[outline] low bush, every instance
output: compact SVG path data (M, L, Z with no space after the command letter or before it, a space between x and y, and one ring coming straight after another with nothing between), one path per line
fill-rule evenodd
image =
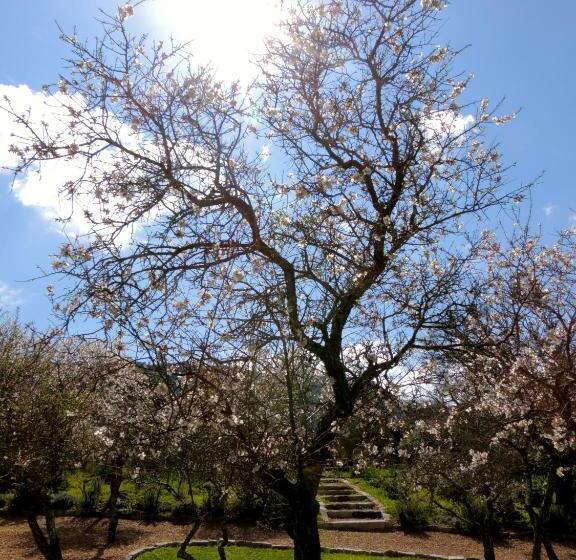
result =
M172 515L177 518L191 518L196 516L198 512L198 509L195 503L191 502L177 502L172 509Z
M53 495L51 500L52 506L54 510L61 511L67 511L73 508L75 505L73 498L69 495L64 492L60 492Z
M397 511L401 526L405 529L418 530L427 527L430 523L432 515L432 509L427 499L419 493L412 493L399 499L397 503Z
M145 488L138 499L135 507L139 511L148 515L157 515L160 511L160 497L161 493L159 488L151 486Z
M100 478L96 477L92 477L82 481L81 490L81 497L78 505L81 510L87 512L93 512L97 511L100 505L100 501L102 489L102 482Z

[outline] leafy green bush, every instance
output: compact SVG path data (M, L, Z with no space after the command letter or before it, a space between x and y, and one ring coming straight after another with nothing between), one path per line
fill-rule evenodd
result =
M422 529L429 525L432 514L431 507L426 497L419 493L412 493L399 499L397 503L397 511L401 526L405 529Z
M198 510L195 504L191 502L177 502L172 509L172 513L174 517L181 518L189 518L194 517L198 514Z
M547 524L550 531L557 535L572 535L576 534L576 519L570 515L566 508L560 507L556 505L552 505L550 512L550 516Z
M79 505L80 509L86 512L95 512L99 507L102 488L102 480L98 477L92 477L82 481L81 490L81 495Z
M60 492L53 495L51 500L52 506L55 510L63 511L67 511L73 508L75 504L73 498L69 495L64 492Z
M151 515L157 515L160 511L160 489L150 486L144 489L139 498L136 504L136 509L146 514Z

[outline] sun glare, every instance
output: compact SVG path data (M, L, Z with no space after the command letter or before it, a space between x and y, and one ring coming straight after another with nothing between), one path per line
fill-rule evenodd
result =
M221 77L231 79L244 79L254 75L255 69L250 62L251 56L262 51L264 37L276 33L277 25L288 2L279 0L153 0L149 5L149 15L153 20L153 24L179 41L192 41L191 50L201 63L212 62Z

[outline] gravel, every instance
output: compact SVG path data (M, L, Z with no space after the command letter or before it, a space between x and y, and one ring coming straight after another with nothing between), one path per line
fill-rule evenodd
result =
M111 547L105 547L106 521L72 518L60 518L58 524L65 560L122 560L132 551L161 542L178 541L185 536L189 526L163 522L120 521L118 533L118 543ZM376 533L358 533L338 531L321 531L322 546L363 550L398 550L422 553L461 556L482 556L482 546L478 541L461 535L436 532L416 534L396 530ZM26 522L20 520L0 519L0 560L43 560L36 550ZM289 544L290 540L285 533L267 531L251 527L230 526L230 538L271 542L277 544ZM510 539L496 547L498 560L530 560L530 541L517 539ZM558 545L556 549L560 560L576 560L576 544L570 545ZM205 527L198 532L197 538L216 538L220 537L218 527Z

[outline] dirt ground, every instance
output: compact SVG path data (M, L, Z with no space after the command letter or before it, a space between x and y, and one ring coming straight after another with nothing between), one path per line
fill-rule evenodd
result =
M154 523L130 521L121 521L118 534L118 544L112 547L105 547L105 523L82 519L67 518L57 520L63 547L65 560L123 560L130 552L158 542L177 541L187 533L187 526L163 522ZM372 533L360 533L333 531L320 531L323 546L373 550L395 550L465 556L482 557L479 541L459 535L431 532L420 534L409 534L399 531ZM37 552L25 521L0 519L0 560L42 560ZM285 543L291 542L284 533L265 531L254 528L230 527L230 538ZM513 539L497 546L497 560L529 560L530 542ZM570 545L557 545L556 549L561 560L576 560L576 544ZM220 536L215 529L203 528L198 533L197 538L216 538Z

